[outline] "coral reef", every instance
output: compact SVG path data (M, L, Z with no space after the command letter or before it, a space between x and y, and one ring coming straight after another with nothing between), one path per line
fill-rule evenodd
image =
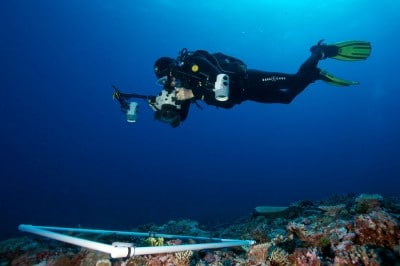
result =
M249 251L247 253L247 258L246 265L264 265L262 264L266 261L268 254L268 250L271 245L272 244L267 243L263 243L263 244L254 245L250 247Z
M366 247L364 246L359 246L353 245L351 246L350 246L346 249L342 250L338 250L334 258L334 265L365 265L376 266L381 265L378 259L376 254L373 250L367 251Z
M110 266L112 265L110 260L108 259L100 259L102 260L98 260L95 265L96 266Z
M373 210L379 209L382 205L384 199L381 195L377 194L361 194L354 200L355 204L353 205L352 210L356 213L361 213L361 214L370 212Z
M143 241L143 244L146 246L163 246L164 244L164 238L159 237L157 238L153 237L149 237L147 238Z
M193 252L189 250L181 252L174 253L174 254L176 261L176 265L181 266L189 265L191 260L191 258L193 254Z
M183 235L200 236L209 236L209 232L204 231L199 228L199 225L197 221L189 220L190 219L185 219L183 220L173 220L162 226L153 228L157 232L161 232L167 234Z
M0 242L0 265L41 265L62 266L83 265L110 266L222 266L226 265L249 266L282 266L291 265L300 266L345 265L400 265L400 230L399 226L400 208L400 199L384 197L376 194L362 194L358 196L350 195L335 196L325 200L313 202L305 201L294 203L282 212L274 212L274 216L252 213L230 225L207 231L195 221L189 220L171 221L161 226L149 225L141 227L149 232L156 232L166 234L201 236L240 239L253 239L257 243L249 247L235 247L227 249L191 251L163 254L144 255L121 259L110 259L108 254L69 245L39 237L31 236L10 239ZM196 241L189 239L168 239L149 237L145 239L131 239L136 246L157 246L190 244ZM105 242L129 240L114 236L97 236L96 241Z
M278 247L274 249L268 259L271 266L286 266L290 265L287 252L281 248Z
M310 249L298 248L297 247L292 254L288 256L289 263L292 265L299 266L321 266L322 264L321 257L318 256L318 252L316 248Z
M142 257L134 257L129 259L125 262L120 265L133 266L140 266L144 265L151 266L160 266L164 265L173 266L190 266L191 257L193 253L192 251L182 251L184 252L170 253L166 254L146 255Z
M346 205L344 204L339 204L335 205L321 205L317 207L325 212L325 214L330 216L335 217L339 215L340 213L345 211L346 213Z
M398 223L394 218L384 211L380 210L381 211L373 211L368 214L362 214L355 217L354 222L354 230L356 234L356 242L363 245L367 244L390 248L394 248L395 246L400 244L400 231Z

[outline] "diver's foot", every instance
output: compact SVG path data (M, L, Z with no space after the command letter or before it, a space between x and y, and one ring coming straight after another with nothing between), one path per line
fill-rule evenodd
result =
M317 43L318 44L311 47L310 50L313 54L319 54L320 56L320 60L333 57L338 54L338 49L336 46L332 45L328 45L323 43L323 40L321 40Z
M316 44L310 48L310 52L320 54L321 59L331 58L343 61L359 61L367 59L371 53L371 46L370 42L364 41L346 41L328 45L323 43L323 39Z
M346 80L336 77L325 70L321 69L320 70L319 77L318 79L323 81L331 85L338 86L343 86L358 85L359 83L360 82Z

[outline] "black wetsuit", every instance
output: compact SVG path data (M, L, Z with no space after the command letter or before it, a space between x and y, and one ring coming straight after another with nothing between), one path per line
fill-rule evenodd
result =
M179 88L181 87L192 90L194 95L194 99L179 101L175 100L176 105L170 102L163 104L159 110L155 110L155 119L172 124L171 126L176 127L187 118L191 103L200 100L204 101L206 104L224 108L229 108L248 100L263 103L289 103L311 83L320 78L320 70L317 65L322 56L321 52L315 50L311 55L301 66L296 74L290 74L274 72L269 72L250 69L239 59L220 53L211 54L206 51L200 50L193 52L188 52L185 48L180 54L176 65L169 69L168 79L163 88L169 94L175 91L175 87ZM215 97L214 91L216 78L220 74L225 74L229 75L229 98L225 101L218 101ZM122 111L126 113L129 109L129 99L134 98L141 98L145 99L151 103L157 101L157 97L122 93L114 86L115 91L114 96L120 103ZM175 78L174 88L171 78Z
M176 68L172 71L172 75L181 80L182 86L193 91L196 100L201 100L210 105L226 108L230 108L237 104L247 100L263 103L289 103L311 83L318 79L320 70L317 67L318 62L321 58L321 53L312 53L310 57L303 63L296 74L290 74L247 69L246 65L240 60L220 53L214 54L210 54L202 49L184 57L181 66ZM221 73L226 73L230 76L229 97L228 101L219 101L215 99L214 87L216 76Z
M316 67L321 57L321 54L312 54L301 66L296 74L289 74L272 72L268 72L256 70L248 70L246 78L244 79L244 83L242 91L242 100L250 100L263 103L281 103L288 104L311 83L318 79L320 75L320 69Z

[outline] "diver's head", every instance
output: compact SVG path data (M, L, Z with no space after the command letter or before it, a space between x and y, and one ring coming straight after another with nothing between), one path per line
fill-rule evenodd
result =
M168 78L169 73L171 70L176 64L176 60L172 58L166 57L162 57L158 59L157 59L154 65L154 70L155 74L159 81Z

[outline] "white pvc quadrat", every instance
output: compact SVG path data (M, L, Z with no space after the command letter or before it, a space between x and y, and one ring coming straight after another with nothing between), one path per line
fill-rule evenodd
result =
M117 231L90 229L74 228L39 226L21 224L18 228L20 231L27 232L42 236L63 242L91 249L110 254L111 258L124 258L139 255L180 252L190 250L213 249L240 246L248 246L252 245L256 242L252 240L242 240L200 237L162 234L124 231ZM71 236L55 232L54 231L73 233L87 233L105 235L109 235L111 234L123 236L148 237L156 237L182 239L190 239L202 241L213 241L213 243L185 244L181 245L159 246L135 247L132 243L114 242L111 244L106 244L81 238Z

